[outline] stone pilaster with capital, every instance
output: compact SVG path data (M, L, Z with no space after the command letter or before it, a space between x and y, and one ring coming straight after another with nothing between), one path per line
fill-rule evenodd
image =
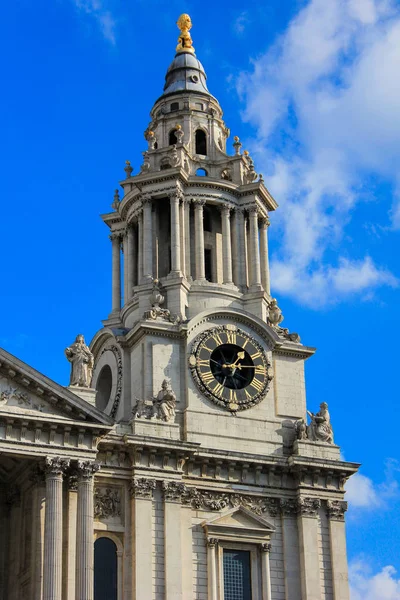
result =
M345 501L331 500L327 500L327 517L331 520L344 521L345 515L345 511L346 513L349 504Z
M156 481L151 479L143 478L136 478L132 480L130 488L131 496L135 498L145 499L152 500L154 491L156 488Z
M94 558L93 535L94 509L94 476L101 466L90 460L78 460L76 469L77 477L77 527L76 548L78 559L76 567L76 598L83 600L93 600L93 578Z
M188 491L187 487L183 483L179 482L171 481L162 481L161 487L163 494L164 500L170 502L182 503L183 496L187 495Z
M299 497L297 503L297 507L298 515L302 517L317 517L319 510L321 506L321 500L317 498L305 497Z
M205 281L205 270L204 247L203 213L203 209L206 201L196 198L193 199L194 209L195 240L195 279L201 281Z

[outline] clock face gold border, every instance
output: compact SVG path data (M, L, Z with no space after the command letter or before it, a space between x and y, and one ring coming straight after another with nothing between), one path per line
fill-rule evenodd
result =
M216 326L203 332L194 340L189 358L189 366L196 385L203 394L219 406L228 410L233 413L251 408L260 402L265 396L269 388L272 379L271 364L264 349L251 335L234 325ZM210 363L211 356L216 349L228 345L244 351L251 359L253 365L252 369L254 374L249 383L240 389L232 389L221 384L214 375Z

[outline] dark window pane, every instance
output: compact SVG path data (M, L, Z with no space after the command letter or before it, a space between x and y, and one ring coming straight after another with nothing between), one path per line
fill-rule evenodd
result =
M250 560L250 552L237 550L223 550L223 557L224 585L224 600L251 600L251 583Z
M211 282L212 280L212 254L211 249L205 249L204 253L205 259L205 276L206 280Z
M97 539L94 545L94 600L117 600L117 549L115 544L111 539L104 537Z

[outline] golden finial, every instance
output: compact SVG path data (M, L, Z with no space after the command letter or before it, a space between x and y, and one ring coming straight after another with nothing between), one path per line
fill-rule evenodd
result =
M244 155L248 156L249 155L249 151L245 150L244 153Z
M175 129L177 130L179 130L183 127L179 124L176 124Z
M148 137L152 138L153 136L154 138L155 133L151 130L149 130L148 133Z
M125 163L126 165L130 166L130 164L131 164L129 160L126 160Z
M187 14L182 14L177 21L177 25L181 32L181 33L178 39L178 44L176 48L176 52L188 52L193 53L195 52L194 48L192 44L192 40L189 31L192 27L191 17Z
M234 136L234 140L235 142L239 142L239 136Z

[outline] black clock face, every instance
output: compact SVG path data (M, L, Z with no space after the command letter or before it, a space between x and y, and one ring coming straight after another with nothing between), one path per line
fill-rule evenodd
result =
M234 412L248 408L260 401L267 391L270 379L268 359L262 347L247 333L232 325L212 329L200 335L189 361L193 376L200 389L216 403Z

